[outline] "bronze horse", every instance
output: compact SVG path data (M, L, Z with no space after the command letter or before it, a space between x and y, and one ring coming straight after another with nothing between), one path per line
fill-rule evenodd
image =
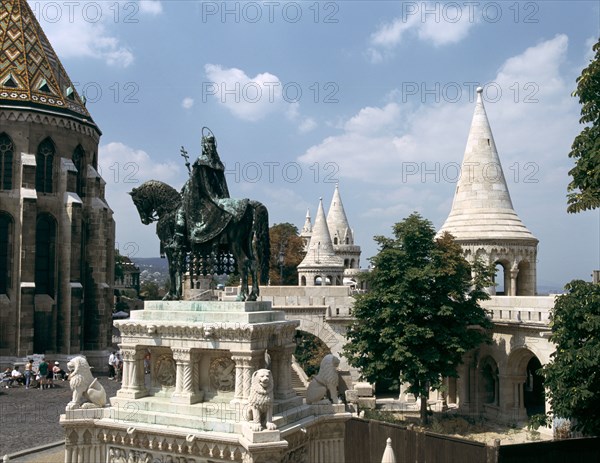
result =
M233 255L241 278L241 290L237 300L255 301L259 294L259 284L266 284L268 280L270 247L269 242L268 212L265 206L258 201L248 200L223 199L229 209L234 211L225 226L218 229L215 234L211 223L194 223L194 208L198 208L202 202L211 200L191 193L199 190L193 174L184 187L181 194L165 183L154 180L147 181L130 192L142 221L145 225L157 221L156 233L160 240L161 256L166 255L168 261L171 286L169 293L165 296L165 300L181 300L183 275L186 270L186 256L206 256L225 250ZM198 230L202 230L209 239L200 239ZM248 290L250 276L252 281L252 290Z

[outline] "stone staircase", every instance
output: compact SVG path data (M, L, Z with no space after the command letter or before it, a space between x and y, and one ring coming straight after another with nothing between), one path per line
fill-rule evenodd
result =
M306 391L308 384L308 379L301 366L296 362L295 358L293 358L291 368L291 377L292 387L298 397L306 398Z

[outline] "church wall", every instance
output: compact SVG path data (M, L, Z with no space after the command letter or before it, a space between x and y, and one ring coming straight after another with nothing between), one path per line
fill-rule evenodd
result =
M112 293L110 286L114 270L113 255L105 249L114 250L114 225L112 213L104 201L94 196L97 192L104 194L100 180L94 180L97 185L86 185L89 164L96 164L99 133L94 127L57 115L47 115L25 110L0 109L0 120L3 131L11 138L14 148L13 190L0 192L1 208L13 218L11 246L10 287L5 295L0 296L0 320L4 328L0 331L0 355L22 357L42 350L48 353L54 352L68 354L81 351L82 346L80 321L83 314L81 309L84 293L88 310L94 313L88 320L96 325L87 332L87 345L94 349L103 349L110 344ZM36 244L36 223L41 214L47 214L55 223L54 283L48 294L36 294L35 282ZM36 156L39 144L49 136L55 147L52 169L52 193L36 192ZM85 156L81 163L82 171L78 173L72 159L77 146L82 146ZM85 241L85 230L92 228L91 251ZM76 192L78 174L84 187L80 197ZM82 257L86 260L89 276L83 275Z

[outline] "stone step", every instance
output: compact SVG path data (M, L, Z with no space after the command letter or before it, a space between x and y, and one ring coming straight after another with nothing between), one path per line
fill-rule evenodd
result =
M124 321L129 322L154 321L160 322L167 321L174 323L180 322L191 323L215 323L248 324L281 321L285 321L285 313L277 311L228 312L208 312L164 311L150 310L146 309L142 311L132 311L130 319Z

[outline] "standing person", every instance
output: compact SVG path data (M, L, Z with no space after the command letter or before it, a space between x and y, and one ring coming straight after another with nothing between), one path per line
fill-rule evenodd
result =
M54 377L53 373L52 368L48 362L48 372L46 376L47 389L48 388L52 388L56 386L54 386L53 377Z
M53 378L57 380L60 379L65 382L65 372L61 369L59 361L55 361L54 364L53 369L52 367Z
M27 364L25 366L25 383L26 389L29 389L30 384L33 374L33 360L29 359Z
M122 375L122 368L123 364L122 359L120 352L115 353L116 360L115 367L115 381L121 381Z
M114 379L115 375L115 367L116 355L114 351L110 354L108 361L109 369L109 378L110 380Z
M49 366L44 357L43 356L38 366L38 374L40 378L40 389L44 389L44 387L47 383L47 377L49 370Z

